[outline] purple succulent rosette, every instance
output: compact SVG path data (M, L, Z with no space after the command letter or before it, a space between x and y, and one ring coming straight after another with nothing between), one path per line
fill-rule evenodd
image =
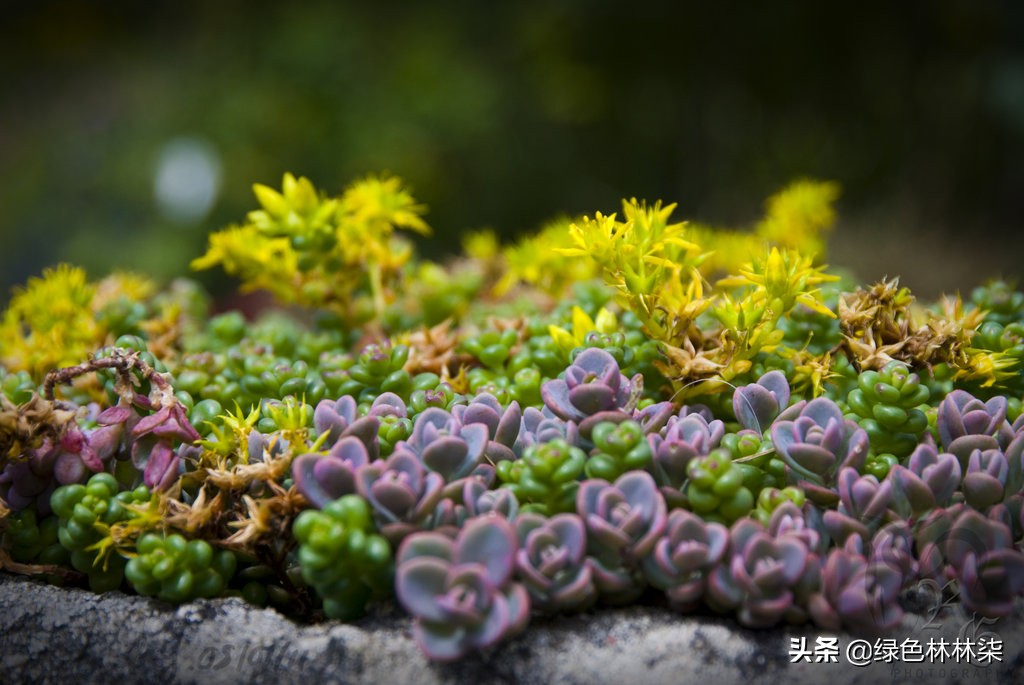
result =
M494 396L488 393L480 393L468 405L457 405L452 408L452 414L464 427L473 424L482 424L487 427L488 437L484 452L485 456L491 463L503 460L512 460L516 458L513 448L519 435L523 414L518 403L514 401L504 408Z
M358 469L371 461L363 442L355 436L346 436L337 440L326 455L311 453L302 454L294 459L291 466L293 479L297 488L308 501L316 508L322 508L331 502L345 495L357 493L356 476Z
M670 418L665 429L658 433L648 434L647 438L652 454L652 459L648 469L653 476L670 509L683 507L686 500L681 490L688 477L687 467L692 459L705 456L718 446L725 432L724 423L719 420L708 421L702 414L694 413Z
M629 471L611 484L601 479L591 479L581 483L577 496L577 513L583 518L587 530L588 550L591 556L596 585L606 600L613 602L630 601L642 591L638 568L640 561L650 552L665 529L667 522L667 509L665 501L652 477L644 471Z
M785 535L775 539L756 521L745 517L736 522L730 530L730 551L709 577L705 601L715 610L721 612L735 611L738 619L745 626L756 628L770 627L784 620L796 621L805 617L800 601L816 581L820 569L816 557L799 537Z
M534 608L549 612L586 610L594 604L598 595L593 579L591 565L586 556L587 540L585 524L577 514L559 514L548 519L538 514L524 513L515 520L515 526L522 544L516 555L517 574L529 593Z
M960 463L956 456L950 453L939 453L935 447L928 443L921 443L910 455L905 466L900 464L894 465L890 470L886 478L893 483L893 507L902 517L907 519L920 517L938 506L944 506L948 504L960 485L962 471Z
M757 382L737 388L733 393L732 406L737 420L744 429L752 430L759 435L765 433L778 416L787 408L791 394L790 386L782 371L775 370L762 375Z
M443 497L444 479L440 474L428 471L414 454L404 449L397 449L388 459L365 464L356 470L356 486L358 494L365 498L372 507L379 530L394 546L409 534L425 527L435 508Z
M454 536L467 520L492 513L496 514L510 521L516 519L520 510L520 505L515 494L508 488L491 489L492 480L478 475L462 479L461 497L460 501L446 497L439 502L431 516L430 529Z
M960 461L962 468L966 472L969 458L974 450L1005 449L1014 438L1013 429L1006 420L1007 408L1006 397L996 396L984 403L965 391L957 389L949 393L939 405L936 418L936 426L943 449L956 455Z
M808 504L801 508L791 501L787 501L778 505L773 511L769 520L767 530L772 537L793 536L801 540L810 551L816 554L823 553L829 542L820 510Z
M420 413L416 419L412 435L408 441L399 442L395 450L406 449L416 456L427 469L441 475L448 484L472 474L481 463L489 440L487 424L473 423L465 425L455 416L442 408L430 407Z
M356 400L348 394L336 400L320 400L314 411L314 427L318 435L327 434L326 443L333 444L344 436L352 436L357 438L365 445L370 462L379 458L379 446L377 442L377 434L379 426L379 418L372 410L367 416L359 417Z
M771 426L771 438L777 453L786 464L794 481L803 488L808 498L817 504L828 507L838 499L831 489L840 470L849 467L860 470L867 455L869 445L868 434L852 420L845 419L839 407L830 399L819 397L807 403L792 420L778 420Z
M562 439L572 445L578 444L579 440L578 428L575 423L552 416L546 416L539 410L533 407L527 407L523 412L519 432L512 449L516 458L521 458L528 447L535 444L545 443L557 439Z
M518 541L511 523L493 514L469 520L454 540L439 533L418 533L407 538L399 549L396 560L396 594L403 607L414 616L413 635L420 648L429 658L439 661L453 661L473 651L490 647L522 630L529 620L530 598L525 588L513 580Z
M642 377L639 373L631 379L625 378L613 356L600 348L589 348L580 353L560 378L547 381L542 385L541 392L545 406L552 414L566 421L573 421L579 425L581 433L586 437L595 425L603 421L619 422L631 418L642 391Z
M808 603L810 615L818 626L830 630L846 629L857 634L877 634L893 628L899 624L904 614L897 600L903 583L902 573L885 562L870 561L861 555L837 547L828 554L821 576L821 591L812 595Z
M704 594L708 576L726 553L729 543L729 530L722 524L705 521L693 513L677 508L670 513L664 534L658 539L650 553L643 558L642 566L645 577L652 586L664 591L672 608L681 612L690 612L699 605Z
M892 481L887 478L881 483L872 475L860 475L855 468L846 467L841 470L837 482L840 501L838 510L829 510L824 513L825 526L832 538L841 544L851 535L857 535L866 540L878 529L883 522L894 519L896 515L889 508L892 497Z
M986 617L997 617L1008 616L1013 612L1015 600L1024 593L1024 553L1014 547L1011 531L1004 524L985 517L976 511L965 509L955 520L943 545L945 557L952 568L958 581L960 596L965 609Z

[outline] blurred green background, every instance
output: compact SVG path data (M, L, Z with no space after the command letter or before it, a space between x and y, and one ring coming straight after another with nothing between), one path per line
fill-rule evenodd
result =
M456 235L488 225L508 238L560 213L615 211L622 196L679 201L678 216L718 225L748 225L759 216L764 198L797 176L836 179L845 188L829 262L853 267L864 280L898 274L919 295L968 289L990 275L1024 275L1024 3L976 0L848 4L845 14L831 3L537 2L247 2L220 0L206 3L76 2L9 3L0 21L0 297L45 266L65 259L86 266L94 276L120 266L168 277L188 272L188 261L203 252L207 234L253 209L252 182L278 186L284 170L307 176L332 193L360 174L386 170L402 176L431 211L427 218L441 238L421 246L432 257L457 246ZM209 286L226 285L216 274L202 274Z

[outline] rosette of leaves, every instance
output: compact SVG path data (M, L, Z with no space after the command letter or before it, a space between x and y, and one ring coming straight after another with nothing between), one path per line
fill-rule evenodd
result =
M774 370L764 374L754 383L739 387L733 392L732 407L737 420L743 429L751 430L760 435L765 433L780 414L788 407L791 393L789 384L782 371Z
M546 408L563 420L576 422L580 427L581 433L586 437L595 425L603 421L620 421L630 418L642 391L642 377L636 376L631 380L622 375L615 360L609 353L597 348L589 348L578 355L560 378L551 380L542 385L542 394Z
M956 456L950 453L939 453L934 445L924 442L917 446L907 461L906 466L900 465L893 466L887 477L893 484L892 507L904 518L919 517L937 507L946 506L960 486L962 472L960 463Z
M866 540L886 521L895 519L896 514L889 509L892 497L892 481L886 479L880 483L873 475L860 475L854 468L846 467L841 470L837 482L837 486L840 502L837 510L829 510L824 513L824 523L831 537L841 544L851 535L857 535Z
M730 530L730 545L728 554L709 576L705 600L714 609L722 613L735 611L738 619L743 625L754 628L770 627L784 620L797 620L805 617L798 601L815 582L820 568L814 556L799 537L786 534L774 540L760 524L748 517L736 522Z
M364 614L368 602L375 597L386 597L390 592L393 569L390 544L374 528L370 509L365 500L357 495L347 495L330 502L318 511L307 509L296 518L291 532L299 543L298 556L303 580L314 589L323 602L324 612L329 618L351 620Z
M702 414L695 413L670 418L667 427L660 432L647 434L647 438L651 453L651 462L648 467L671 510L685 505L686 500L682 493L682 489L688 477L688 466L694 458L708 455L719 444L724 434L724 424L719 420L710 421Z
M822 396L807 403L792 420L778 420L771 426L771 438L776 451L790 470L792 481L804 489L809 499L817 504L829 506L838 498L831 489L840 468L851 467L860 470L867 455L869 444L867 433L854 422L845 418L836 403Z
M517 576L529 593L532 607L545 612L584 611L594 604L598 595L586 553L587 546L586 529L581 518L574 513L562 513L549 518L537 514L525 513L515 519L515 525L521 545L516 555Z
M519 403L514 401L503 407L493 395L484 393L476 396L467 405L457 405L452 407L452 415L464 426L472 424L482 424L487 427L488 441L483 454L492 463L516 458L513 448L519 435L523 416Z
M97 473L85 484L64 485L56 489L51 498L52 511L59 517L58 541L70 554L71 564L76 570L88 575L91 589L95 592L104 592L116 589L121 585L125 563L123 558L101 543L105 539L109 540L110 526L131 518L132 513L127 507L133 504L140 504L150 501L150 490L144 485L132 491L119 492L117 481L109 473Z
M1024 439L1015 439L1006 453L998 449L973 450L968 460L968 466L961 483L961 490L967 504L975 509L982 511L1001 502L1008 496L1020 492L1022 483L1022 452L1024 452Z
M810 505L800 506L795 502L803 500L795 498L791 500L788 496L781 496L781 502L774 509L766 524L766 529L772 537L777 539L783 536L793 536L799 538L805 545L810 552L819 555L825 551L830 541L825 531L825 527L820 510Z
M755 501L754 495L746 483L758 480L760 474L756 468L745 464L733 462L727 450L719 448L704 457L699 457L690 461L687 468L688 482L685 488L686 505L689 509L699 514L707 520L730 523L749 513L753 509Z
M423 527L444 494L445 479L439 473L428 471L416 455L400 446L387 460L379 460L359 467L356 472L356 484L358 493L370 503L379 530L392 544L396 544L409 534Z
M843 628L857 634L876 634L892 629L900 623L903 613L898 600L903 581L901 573L890 565L881 561L870 561L861 555L839 548L830 551L821 573L821 590L811 596L808 605L809 613L817 625L825 629L836 631Z
M431 517L428 528L454 537L465 522L470 519L493 512L509 520L514 520L520 511L519 502L514 493L506 488L491 489L493 482L493 474L477 474L479 475L462 479L462 489L453 496L449 494L438 503Z
M140 537L136 546L137 555L127 561L124 570L125 577L138 594L156 597L167 602L182 603L198 598L212 598L222 593L235 572L236 562L234 554L227 550L214 550L209 543L201 539L187 540L179 534L164 535L155 533L148 533Z
M365 447L371 461L379 457L379 447L376 439L380 425L380 419L372 410L365 416L360 417L355 399L348 394L336 400L322 400L317 404L313 414L313 424L317 435L327 434L325 441L330 446L343 437L350 436L359 439Z
M412 377L403 368L409 358L409 349L406 345L370 344L365 346L352 366L347 369L348 381L342 384L340 392L344 395L352 395L362 401L369 401L384 392L392 392L407 399L414 388Z
M871 446L876 454L893 454L898 460L908 456L915 448L928 425L926 415L917 407L926 403L930 395L928 387L902 362L893 360L880 371L866 370L860 373L857 380L858 386L847 395L847 403L852 413L859 417L859 424L867 432ZM883 478L885 473L875 472L876 477Z
M644 581L638 567L641 561L650 552L665 529L667 522L667 510L665 502L651 476L644 471L630 471L611 484L601 479L589 479L580 484L577 496L577 512L583 519L587 529L588 551L591 557L595 583L604 599L614 603L629 602L642 592Z
M534 407L527 407L523 412L519 433L512 449L515 455L521 458L528 447L532 445L549 442L556 439L561 439L573 445L577 445L580 441L578 428L575 423L563 420L553 416L546 416L539 410Z
M858 551L866 556L873 562L883 562L901 573L903 580L903 588L907 587L918 578L919 564L914 552L914 539L912 527L904 520L894 520L884 525L875 532L868 549Z
M988 617L1008 616L1013 612L1016 599L1024 593L1024 554L1014 547L1011 532L1004 524L987 518L975 511L966 509L955 519L943 544L944 556L955 572L961 599L966 610Z
M457 417L442 408L430 407L417 416L410 439L398 445L417 456L426 468L441 475L447 483L452 483L471 474L482 463L484 452L488 445L488 426L482 423L463 424Z
M523 585L513 581L518 541L512 524L497 515L489 515L469 520L454 540L438 533L419 533L411 536L402 543L396 558L396 594L403 607L414 616L413 635L421 650L432 660L453 661L472 651L490 647L522 630L529 620L530 597Z
M704 594L708 576L726 553L729 543L729 530L722 524L707 521L688 511L677 509L669 513L665 531L642 561L643 572L649 584L665 592L671 607L677 611L686 612L694 610L699 604Z
M1014 437L1014 432L1007 420L1007 399L1001 396L994 397L985 402L975 398L964 390L956 389L949 393L939 405L936 418L936 426L941 445L945 451L955 454L960 461L962 469L966 471L971 453L975 450L1005 449Z
M305 453L298 456L292 461L291 470L295 485L302 494L315 508L322 509L331 502L344 496L357 493L356 474L358 469L371 461L364 444L360 439L350 435L341 438L333 445L327 454Z
M587 477L614 480L628 471L646 469L651 463L651 449L646 440L640 424L630 419L617 424L612 422L601 422L594 426L591 435L594 447L591 451L584 470Z
M502 489L509 489L523 505L523 511L551 516L575 511L579 480L584 472L587 457L584 451L557 437L547 442L530 445L518 460L498 462L496 469L497 478L502 482Z
M413 428L413 422L409 415L406 403L397 395L393 393L383 393L374 399L367 412L367 416L375 416L378 421L377 438L376 442L379 448L379 456L388 457L399 442L406 440L411 436Z

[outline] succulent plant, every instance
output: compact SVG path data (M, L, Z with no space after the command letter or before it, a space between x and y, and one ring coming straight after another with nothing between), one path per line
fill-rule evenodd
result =
M1007 457L1000 449L974 449L968 460L968 466L961 483L961 490L967 504L977 510L983 510L1002 501L1005 494L1004 490L1010 469ZM1019 455L1017 461L1019 471Z
M392 544L396 544L407 535L422 528L443 496L444 479L440 474L428 471L413 453L400 447L386 460L373 462L359 467L356 472L356 484L358 493L367 500L373 510L380 531Z
M835 502L836 497L830 490L840 469L850 467L860 470L868 451L868 437L865 431L852 421L844 418L838 406L828 398L820 397L807 403L793 420L778 420L771 426L771 438L777 452L792 472L792 479L805 490L809 499L819 504L827 505Z
M996 396L984 403L965 391L957 389L949 393L939 405L936 420L937 431L944 451L955 454L960 461L962 469L965 473L971 453L976 449L1005 449L1013 438L1013 430L1006 420L1007 402L1006 397Z
M428 470L441 475L448 484L471 474L482 461L488 442L488 426L482 423L463 424L459 419L444 409L430 407L417 416L411 436L396 447L408 450L418 458Z
M549 612L585 610L594 604L598 595L593 579L590 563L586 556L587 542L585 525L580 517L574 513L565 513L546 518L538 514L524 513L514 521L521 545L516 555L517 576L529 593L532 606L536 609Z
M184 408L180 403L175 402L159 408L155 413L142 417L131 430L132 445L131 450L131 458L134 465L143 475L142 482L147 486L156 490L166 490L178 479L180 458L175 449L182 444L189 444L202 438L189 421Z
M744 518L734 524L730 530L730 548L728 554L709 576L705 601L718 612L736 611L737 619L745 626L757 628L769 627L787 618L803 617L796 598L805 590L804 586L815 579L817 570L816 559L799 537L784 535L777 539L772 538L761 525L751 519Z
M825 525L819 510L811 505L800 506L795 502L798 498L791 500L783 496L780 503L774 507L766 526L767 531L772 537L777 539L786 536L793 536L799 538L811 553L822 554L830 542L829 538L825 533Z
M788 406L790 398L790 386L785 376L781 371L775 370L766 373L759 378L757 382L739 387L733 393L732 406L737 420L744 429L751 430L762 435Z
M147 533L138 540L136 547L137 555L129 559L124 569L124 576L138 593L147 596L155 596L162 600L175 603L182 603L198 598L212 598L223 592L235 571L236 561L233 553L227 550L215 550L204 540L187 540L179 534L164 535L155 533Z
M651 453L651 462L647 469L653 475L670 508L683 506L685 499L681 492L688 475L687 467L692 459L709 454L717 446L724 434L724 424L719 420L708 421L702 414L695 413L670 418L666 427L661 432L648 434L647 438Z
M387 596L393 571L390 545L374 530L370 509L365 500L356 495L346 495L329 503L319 511L305 510L294 520L293 533L299 544L298 555L303 580L314 588L323 601L325 614L330 618L350 620L362 615L369 600L375 596Z
M576 445L580 442L578 428L574 422L568 422L554 416L546 416L539 410L534 407L527 407L523 413L519 433L513 447L514 454L518 457L522 457L526 449L531 445L548 442L557 439L561 439L572 445Z
M523 505L523 510L550 516L560 513L567 513L575 510L580 478L583 474L586 461L586 453L562 439L554 439L547 442L529 446L519 460L499 462L496 472L503 489L509 489Z
M838 510L825 511L824 518L825 526L832 538L841 544L853 533L867 540L885 521L894 519L894 515L889 509L892 496L892 481L886 480L881 483L872 475L861 476L854 468L846 467L841 470L837 482L840 501Z
M96 592L104 592L116 589L122 584L125 558L111 552L110 546L100 545L104 538L109 539L109 527L116 523L126 520L132 515L127 505L146 503L150 498L150 491L144 484L131 491L121 491L115 478L107 473L99 473L92 476L86 484L71 484L57 488L50 499L53 511L59 518L58 541L70 554L71 562L75 569L89 576L90 587Z
M379 418L373 412L360 418L356 401L352 396L346 395L336 400L321 400L316 406L313 417L314 426L318 435L327 434L326 443L332 445L344 436L351 436L357 438L365 445L370 462L375 460L379 454L376 438L379 427Z
M454 540L438 533L417 533L403 541L396 558L396 594L403 607L414 616L413 635L420 648L429 658L440 661L453 661L472 651L490 647L522 630L529 620L530 599L525 587L513 580L518 542L513 525L499 516L493 514L469 520Z
M698 606L704 594L708 576L726 553L729 543L729 530L722 524L705 521L695 514L684 510L676 509L669 514L665 531L642 561L643 572L648 582L654 587L664 591L672 608L682 612L692 611Z
M755 504L754 496L746 484L749 478L757 475L757 469L748 465L733 462L727 450L720 448L703 457L699 457L690 461L687 470L689 480L685 490L685 494L688 507L708 520L731 523L750 512Z
M816 624L825 629L834 631L844 628L858 634L877 634L895 627L901 621L903 613L898 601L902 580L900 572L888 564L880 561L871 561L860 555L836 547L828 554L821 576L821 591L811 597L808 605L810 614Z
M579 424L581 432L585 435L600 421L620 421L630 417L640 397L642 382L642 377L636 376L631 380L622 375L614 357L600 348L588 348L578 355L560 378L545 382L542 387L542 395L546 408L559 418Z
M955 576L959 583L960 596L965 608L986 617L1009 616L1013 612L1015 600L1024 593L1024 553L1014 548L1011 531L1002 523L987 518L975 511L968 509L961 512L953 523L943 544L945 558L955 571Z
M651 450L646 440L641 425L631 419L620 423L602 422L594 426L591 435L594 446L585 465L586 477L613 480L628 471L644 469L651 464Z
M518 403L513 401L506 407L502 406L493 395L484 393L476 396L468 405L457 405L452 408L452 414L462 425L481 424L487 426L488 440L484 453L485 457L492 463L504 460L513 460L516 456L512 449L517 440L522 422L522 413Z
M933 445L926 443L921 443L910 456L906 466L900 465L893 466L887 477L893 484L892 506L903 518L918 517L938 506L945 506L959 487L961 479L961 466L956 456L949 453L939 453Z
M904 458L912 452L928 425L926 416L918 407L929 399L930 393L928 387L922 384L917 374L911 373L904 362L892 361L880 371L866 370L858 375L858 387L850 391L846 399L850 409L859 419L859 423L866 431L875 454L891 454L898 458Z
M327 454L305 453L298 456L292 461L292 477L297 488L315 508L322 509L329 503L345 495L355 494L357 490L356 483L357 470L370 462L365 445L359 438L350 435L341 438L335 442Z

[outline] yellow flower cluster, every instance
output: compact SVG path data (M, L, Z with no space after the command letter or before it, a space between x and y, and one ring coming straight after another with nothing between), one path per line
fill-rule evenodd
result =
M358 323L368 309L380 314L392 296L391 288L401 267L411 258L411 248L394 234L400 228L427 235L431 231L421 217L426 209L415 201L398 178L369 176L352 184L339 197L329 197L317 191L308 179L285 174L281 192L257 183L253 190L261 207L249 213L245 225L229 227L210 236L207 253L192 262L193 269L205 269L220 264L227 273L241 278L244 290L267 289L282 301L334 310L351 324ZM369 298L372 308L360 307L359 298Z

